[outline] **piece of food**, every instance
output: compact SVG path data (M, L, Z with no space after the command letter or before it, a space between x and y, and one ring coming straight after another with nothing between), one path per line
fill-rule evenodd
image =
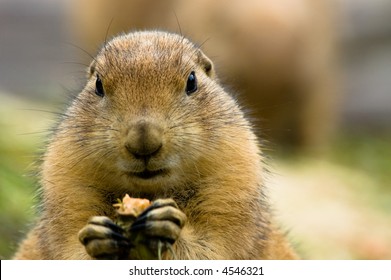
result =
M112 205L117 209L116 214L116 222L125 232L125 236L129 238L131 233L130 230L133 223L136 219L147 207L151 205L151 202L147 199L133 198L126 194L122 200L118 199L118 203Z
M145 209L151 205L151 203L148 199L134 198L130 197L127 193L122 200L118 203L113 205L116 209L117 207L117 212L119 215L134 216L135 218L142 213Z

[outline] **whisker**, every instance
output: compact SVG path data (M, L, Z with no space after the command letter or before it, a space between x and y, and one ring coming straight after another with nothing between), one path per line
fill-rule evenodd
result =
M65 42L65 44L67 44L79 50L80 50L87 55L98 65L103 69L102 65L99 62L95 57L96 56L94 56L86 50L81 47L76 45L76 44L69 42ZM103 77L105 76L104 74L99 72L100 71L94 70L97 71L99 75Z
M37 112L41 112L51 114L58 116L67 117L68 117L70 116L64 113L52 111L41 109L24 108L20 108L17 110L30 111Z
M42 130L44 131L29 132L25 133L20 133L16 135L20 136L35 135L43 134L47 134L52 133L52 130Z
M64 62L60 62L60 64L66 64L75 65L79 65L85 67L87 67L88 69L89 65L81 62L67 61L62 61Z
M77 49L82 51L82 52L86 54L97 63L98 63L93 55L86 50L79 46L73 43L69 42L65 42L65 44L67 44Z
M107 46L107 42L109 31L111 27L114 20L114 16L113 16L110 21L106 30L104 41L104 47L105 51L107 51L106 46Z
M175 7L172 7L172 11L176 20L177 25L179 30L179 34L182 36L180 37L184 37L183 34L180 22L177 14L174 8Z

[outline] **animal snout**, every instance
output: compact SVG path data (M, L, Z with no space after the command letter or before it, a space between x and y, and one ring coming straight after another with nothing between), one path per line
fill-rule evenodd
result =
M127 139L125 146L128 152L133 156L138 159L142 159L146 160L153 156L157 155L163 145L162 137L163 135L163 129L159 125L149 122L145 121L141 121L131 126L128 132Z

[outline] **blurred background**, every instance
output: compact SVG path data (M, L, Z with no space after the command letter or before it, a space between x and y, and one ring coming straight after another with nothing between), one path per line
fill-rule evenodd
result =
M391 259L391 12L391 2L387 0L282 0L278 1L256 0L209 1L205 0L182 1L178 0L0 0L0 259L10 258L20 240L36 216L34 205L37 186L34 163L42 149L55 119L53 112L61 112L70 96L78 92L83 85L87 65L106 38L123 31L151 29L160 29L181 33L196 42L215 63L217 74L228 90L236 94L256 126L261 138L265 140L265 153L270 159L269 191L276 215L304 259Z

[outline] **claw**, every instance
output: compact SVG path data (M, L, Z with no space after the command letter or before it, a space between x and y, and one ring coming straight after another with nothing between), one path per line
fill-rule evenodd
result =
M81 243L84 245L87 252L91 257L98 259L122 259L126 258L132 245L126 237L122 235L123 230L107 217L100 216L96 216L91 218L86 226L79 231L78 237Z
M118 233L113 231L109 228L100 225L90 224L79 231L79 239L82 244L85 245L91 240L96 239L106 239L123 240L127 240L125 237Z
M123 229L112 221L111 219L105 216L94 216L89 219L88 224L100 225L101 226L107 227L111 229L116 232L121 233L123 232Z

